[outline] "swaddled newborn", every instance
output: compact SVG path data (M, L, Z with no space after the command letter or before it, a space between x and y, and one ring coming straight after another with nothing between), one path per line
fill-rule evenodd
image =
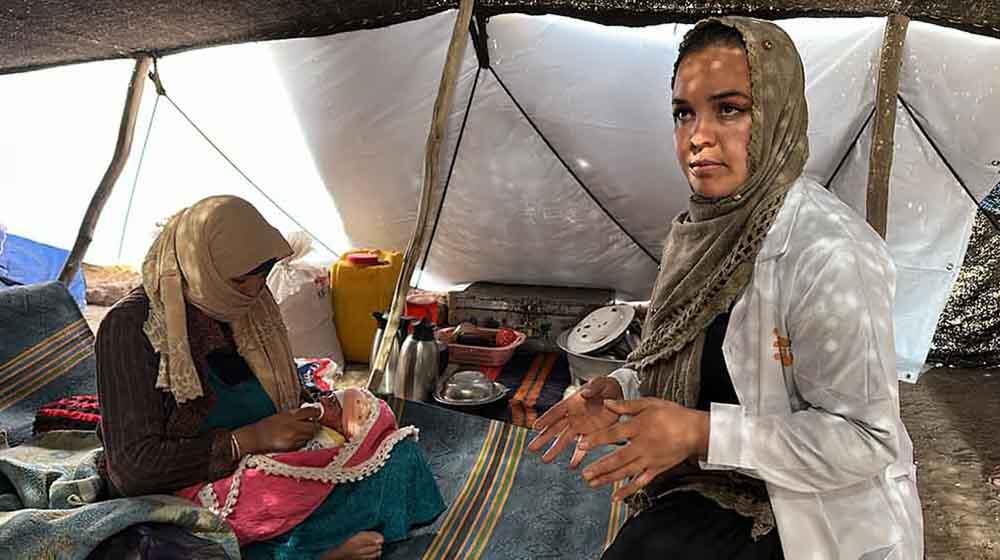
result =
M354 388L335 391L332 396L321 398L318 403L306 403L303 407L313 407L320 410L318 421L322 426L318 433L304 448L313 449L337 447L348 441L355 441L362 434L367 420L371 417L373 410L378 408L378 399L369 392Z

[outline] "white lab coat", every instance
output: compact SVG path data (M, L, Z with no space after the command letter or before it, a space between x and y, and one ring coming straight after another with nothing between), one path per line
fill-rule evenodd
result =
M734 305L722 349L740 405L714 403L711 408L709 453L702 468L740 471L766 482L786 558L793 560L918 560L923 558L923 522L916 486L911 441L900 419L891 312L896 274L882 239L844 203L812 180L800 178L791 189L757 257L751 283ZM635 371L623 369L612 374L622 385L627 399L639 397Z

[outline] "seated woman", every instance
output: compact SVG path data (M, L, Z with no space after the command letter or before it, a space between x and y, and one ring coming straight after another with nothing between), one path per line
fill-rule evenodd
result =
M205 199L171 218L151 248L143 265L143 284L118 303L105 317L97 336L98 391L102 407L101 433L106 449L106 473L115 494L128 496L152 493L178 493L212 507L232 524L247 558L378 558L383 542L402 539L411 527L432 522L445 508L431 473L407 429L398 430L389 408L365 391L349 391L302 408L303 395L278 309L264 282L272 265L292 252L285 240L250 204L239 198L222 196Z
M917 560L923 557L922 516L915 484L912 444L900 419L892 328L893 267L883 240L831 192L801 174L808 156L807 113L802 62L791 39L773 23L734 17L702 21L686 36L681 46L672 84L676 155L692 190L688 209L672 222L644 325L643 339L622 370L594 381L544 414L535 425L542 432L529 446L549 461L576 442L572 467L599 444L625 443L583 470L583 477L593 487L628 480L614 494L615 499L629 498L632 514L604 555L605 560L638 558L711 559Z

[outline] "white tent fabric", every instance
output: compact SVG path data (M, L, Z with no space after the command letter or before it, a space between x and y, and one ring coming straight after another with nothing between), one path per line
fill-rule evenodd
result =
M908 31L901 74L900 95L921 125L914 121L909 111L899 103L895 136L895 150L890 189L887 241L897 267L897 284L895 321L898 368L901 378L915 382L926 368L924 364L939 317L961 268L976 213L976 200L982 200L1000 178L1000 168L992 163L1000 158L1000 140L991 117L1000 110L1000 41L914 21ZM863 215L866 209L864 186L871 135L866 135L834 191ZM966 192L946 164L946 159L971 192ZM926 132L941 151L944 159L936 152L920 127Z
M269 47L279 68L318 171L336 204L353 246L404 249L412 233L423 176L423 160L431 115L455 18L454 11L389 28L273 43ZM476 69L475 57L470 47L466 54L449 120L448 143L443 167L446 172Z
M657 264L643 252L610 220L569 175L523 118L492 76L483 73L470 118L427 265L428 272L451 283L483 279L519 283L613 287L632 296L648 292ZM483 159L465 157L465 153L494 153Z
M6 224L10 232L64 248L71 247L89 201L110 159L116 136L131 65L128 61L110 61L102 63L62 67L47 70L0 77L0 182L0 220ZM134 173L134 160L123 172L123 182Z
M976 215L977 205L1000 179L1000 167L993 163L1000 158L1000 139L995 122L1000 106L1000 41L917 22L911 28L905 54L900 95L914 113L902 110L896 138L905 141L896 151L891 196L890 228L887 237L899 270L897 329L906 334L897 344L902 375L918 376L922 373L934 331L962 265ZM945 159L965 185L964 188L945 164ZM931 141L940 149L943 161L931 145ZM931 138L925 138L917 122Z
M688 190L674 162L668 94L673 61L687 26L666 25L640 29L607 27L566 18L508 15L492 18L488 28L491 67L598 202L591 198L551 152L489 71L482 72L421 285L432 289L475 280L514 281L616 288L623 297L645 297L650 289L669 219L684 207ZM350 46L355 37L340 36L279 43L274 46L300 117L308 137L327 186L343 212L346 230L355 245L403 246L414 224L423 145L406 140L424 137L428 120L415 119L410 107L431 108L436 81L412 82L415 77L433 74L440 60L417 56L443 47L449 35L453 14L442 14L396 30L389 43L361 51ZM783 23L800 43L807 67L821 70L808 76L810 103L823 108L810 127L814 154L808 171L823 180L833 171L866 116L874 96L874 67L884 22L878 18L821 22L800 20ZM461 78L461 93L476 79L475 54L470 46ZM343 74L344 67L377 67L377 72ZM388 87L390 76L406 76L404 87ZM306 78L293 61L310 61ZM454 109L460 112L468 98L458 94ZM405 45L401 56L387 56L398 45ZM641 248L615 224L615 219L640 243ZM453 126L462 115L452 112Z
M0 218L11 232L66 249L72 246L86 207L110 160L132 66L128 61L109 61L0 76L0 122L5 123L0 138ZM167 93L264 191L301 224L339 251L346 247L337 211L316 171L267 45L249 44L187 53L169 57L159 63ZM95 264L139 264L153 238L156 223L207 195L235 194L250 200L280 230L291 233L299 227L234 171L166 101L161 99L130 212L126 212L155 98L155 88L147 81L130 158L105 208L85 261ZM118 251L127 214L128 220L121 256Z
M684 207L688 190L674 162L669 104L669 77L685 24L619 29L566 18L505 15L492 18L488 24L490 69L479 69L473 46L467 49L449 119L442 179L448 177L466 110L470 109L425 268L415 278L423 287L441 288L476 280L612 287L624 298L644 298L651 287L669 219ZM448 12L398 26L318 38L202 50L169 57L159 63L169 94L272 199L337 252L350 247L404 248L414 227L430 118L455 14ZM0 177L4 201L0 215L11 231L64 247L71 244L84 208L108 161L130 64L117 61L0 77L0 122L11 123L0 142ZM899 269L896 328L901 377L916 380L967 244L974 206L907 114L899 113L887 239ZM885 20L796 19L780 22L798 44L806 66L812 154L806 170L863 214L871 130L865 128L874 104L875 76ZM997 110L1000 77L974 60L999 60L1000 41L917 23L910 25L901 95L979 198L999 178L988 163L1000 158L1000 139L981 116ZM152 224L204 195L226 192L248 197L285 233L298 228L214 153L173 108L161 100L132 207L121 260L135 264L151 239ZM155 91L149 88L143 108L132 157L101 222L87 261L116 261L125 213ZM507 88L554 149L540 137L503 86Z

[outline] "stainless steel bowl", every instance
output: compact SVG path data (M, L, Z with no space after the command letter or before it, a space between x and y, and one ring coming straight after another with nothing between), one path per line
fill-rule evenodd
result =
M457 371L440 382L434 395L436 400L445 404L457 406L477 406L490 403L500 399L506 394L507 389L504 385L492 381L481 372L474 370Z

